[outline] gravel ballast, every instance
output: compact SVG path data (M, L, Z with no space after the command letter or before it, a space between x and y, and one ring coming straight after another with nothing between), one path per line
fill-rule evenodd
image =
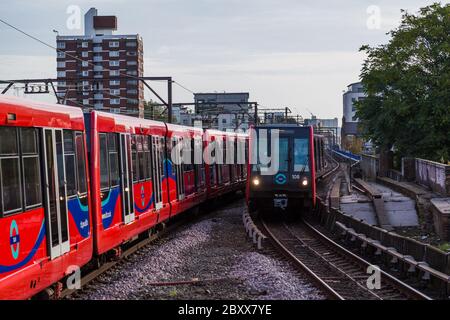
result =
M289 263L257 251L247 239L242 222L242 212L246 207L243 199L232 201L211 213L204 215L195 222L179 228L159 241L140 250L126 260L105 273L73 295L71 299L118 299L122 300L137 299L283 299L324 299L323 295L302 275L297 272Z

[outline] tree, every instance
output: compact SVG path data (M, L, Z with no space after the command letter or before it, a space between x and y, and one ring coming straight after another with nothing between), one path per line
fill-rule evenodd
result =
M378 146L389 149L394 146L396 152L402 156L420 157L437 161L448 161L450 156L450 4L443 5L436 3L421 9L415 16L403 11L402 22L398 28L390 32L391 38L388 44L377 47L363 46L360 50L366 52L368 56L362 67L361 78L367 98L356 103L357 114L364 137L371 140Z
M144 118L147 119L155 120L160 121L167 121L167 108L164 106L162 106L156 102L152 100L150 100L144 102Z

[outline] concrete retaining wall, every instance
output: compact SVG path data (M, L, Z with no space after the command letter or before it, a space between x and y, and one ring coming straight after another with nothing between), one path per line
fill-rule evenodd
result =
M428 187L435 192L445 196L450 196L450 165L446 165L439 163L427 160L417 158L415 162L416 178L416 182L420 184Z
M379 158L375 156L366 154L361 154L362 158L360 164L361 169L365 178L375 180L378 174L379 170Z

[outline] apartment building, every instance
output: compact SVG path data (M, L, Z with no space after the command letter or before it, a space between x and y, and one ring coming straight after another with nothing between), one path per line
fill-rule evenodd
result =
M143 76L143 40L138 34L132 35L117 35L113 32L117 30L117 16L99 16L97 9L91 8L85 15L84 35L64 36L57 35L57 63L58 95L65 98L67 105L80 106L89 109L94 109L143 117L144 113L144 90L143 83L137 79Z

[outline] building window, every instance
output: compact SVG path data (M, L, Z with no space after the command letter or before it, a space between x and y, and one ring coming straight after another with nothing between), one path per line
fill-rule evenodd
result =
M126 46L129 47L137 47L137 43L135 42L133 42L129 41L131 42L126 42Z
M130 66L137 65L137 61L131 60L132 61L127 61L127 65Z
M57 53L57 58L65 58L65 52L59 51Z
M82 42L82 48L88 48L89 44L88 42Z
M119 51L110 51L109 53L109 57L119 57L119 53L120 55Z
M133 75L136 76L137 75L137 71L133 70L129 71L127 71L128 76L129 75Z
M82 76L84 77L88 77L89 75L89 71L82 71Z
M112 60L114 61L109 61L109 66L113 67L121 65L120 64L120 62L116 60Z
M120 89L111 89L110 91L110 95L120 95Z
M137 83L137 80L127 80L127 85L137 85L138 81Z
M84 58L88 57L89 52L85 51L83 52L82 53L82 57Z
M89 64L88 61L82 61L82 67L88 67Z
M110 99L110 104L112 105L116 105L120 104L120 99L116 98L112 99Z
M66 64L64 61L61 61L57 62L57 68L65 68Z
M117 41L111 41L110 40L109 45L110 48L114 48L119 47L119 42Z
M60 49L65 49L66 47L65 42L58 42L57 44L57 48Z
M137 94L137 90L135 89L129 89L131 90L127 90L127 94L133 95Z
M127 99L127 103L131 105L136 105L138 104L138 100L136 99Z
M110 86L116 86L120 85L120 81L118 80L112 80L109 82Z
M129 51L128 53L127 51L127 56L136 56L136 51Z
M66 72L64 71L57 71L57 77L66 77Z
M120 73L119 70L110 70L109 73L110 76L119 76Z
M57 83L57 86L63 88L67 87L66 86L66 82L65 81L61 81Z
M89 105L89 99L83 99L83 105Z

